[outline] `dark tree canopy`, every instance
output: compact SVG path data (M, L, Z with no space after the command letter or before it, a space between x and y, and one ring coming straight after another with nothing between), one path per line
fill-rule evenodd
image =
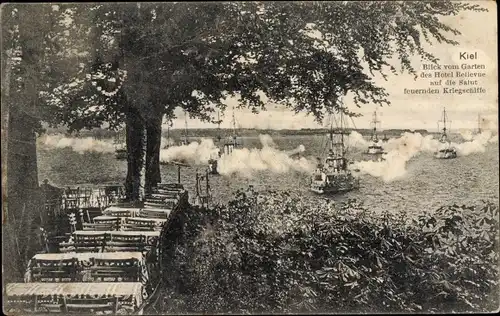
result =
M258 93L263 92L271 101L285 104L294 110L310 113L320 120L325 110L337 107L337 98L351 91L357 105L368 103L388 104L387 93L372 81L375 71L386 77L386 71L397 73L394 59L398 59L402 71L416 73L409 60L416 55L428 61L436 61L435 57L424 49L424 43L434 41L458 44L448 37L460 33L440 21L441 16L457 15L462 10L484 10L477 6L450 1L428 2L287 2L203 3L91 4L71 4L71 9L80 12L85 6L87 21L81 16L72 23L81 23L90 33L87 42L93 50L88 55L93 71L107 63L112 68L96 86L92 86L89 72L81 73L84 85L67 82L79 91L60 103L57 111L64 113L56 119L76 129L96 126L103 122L114 124L122 121L125 103L133 104L146 116L172 112L175 107L180 106L193 116L206 120L213 119L213 104L224 111L225 105L221 102L226 96L238 94L242 105L258 110L265 107ZM114 77L119 89L107 87L103 82ZM102 95L107 89L118 90L116 94ZM122 86L118 84L123 73L128 74ZM322 34L320 39L310 33Z

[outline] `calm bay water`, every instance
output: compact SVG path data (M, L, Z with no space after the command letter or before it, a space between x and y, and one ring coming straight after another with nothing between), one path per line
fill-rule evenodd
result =
M433 210L452 203L471 205L483 200L488 200L498 204L499 194L499 166L498 143L488 144L485 153L477 153L449 160L434 159L430 153L421 153L411 159L407 164L407 175L402 179L387 183L369 175L361 175L361 189L342 195L329 197L337 201L353 198L364 201L364 205L372 209L397 211L405 209L410 213L418 213L424 210ZM126 161L115 160L113 153L104 153L86 152L82 154L75 152L70 148L40 149L38 155L40 181L46 178L53 184L61 187L65 186L113 183L123 183L126 175ZM309 197L315 196L308 190L310 178L308 174L292 171L280 174L266 171L255 173L254 177L249 179L236 175L230 177L218 176L211 176L209 181L214 201L224 203L231 199L236 190L252 185L258 190L280 190L299 193ZM277 147L282 150L291 150L302 144L306 149L302 156L313 158L321 153L323 136L287 136L273 139ZM203 172L204 166L181 168L181 181L189 191L191 198L195 195L195 176L196 170ZM163 182L177 181L177 166L162 165L161 169ZM261 147L259 138L241 138L243 146L248 148ZM350 152L354 160L361 159L361 150Z

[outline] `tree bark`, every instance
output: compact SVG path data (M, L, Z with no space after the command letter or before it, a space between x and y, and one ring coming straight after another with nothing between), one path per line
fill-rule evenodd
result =
M3 132L7 131L7 143L6 164L3 176L7 178L7 197L3 196L3 201L8 203L5 221L5 229L4 256L11 259L6 261L5 271L6 277L10 280L22 278L28 260L36 252L40 250L37 244L32 241L36 239L36 232L42 223L43 202L41 198L38 180L36 140L36 131L40 123L38 104L38 95L44 55L43 28L32 19L37 16L38 8L20 6L16 23L19 27L19 43L21 55L21 61L9 70L10 78L5 78L11 82L1 103L9 109L1 114L7 116L2 118Z
M150 193L152 188L161 182L160 161L161 140L162 124L162 115L158 115L158 116L152 119L147 122L147 131L146 166L146 183L145 185L146 193Z
M143 156L144 150L144 142L145 130L144 121L137 110L131 107L126 116L126 131L127 161L127 174L125 186L127 201L135 202L140 200L140 194L141 172L144 162Z

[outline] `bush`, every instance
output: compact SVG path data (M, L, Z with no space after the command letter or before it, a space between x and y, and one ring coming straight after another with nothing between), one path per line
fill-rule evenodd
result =
M163 262L166 300L160 310L171 313L234 313L361 312L447 312L492 311L498 308L498 207L486 202L474 207L456 206L443 207L434 212L412 217L393 213L376 214L367 210L358 202L351 200L337 206L330 200L307 199L286 193L272 192L261 194L251 191L238 192L235 199L226 207L219 206L209 209L193 207L173 215L163 235Z

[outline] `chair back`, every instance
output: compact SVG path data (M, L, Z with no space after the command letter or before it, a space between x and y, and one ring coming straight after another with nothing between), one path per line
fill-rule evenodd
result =
M140 282L140 275L141 271L138 259L107 259L91 258L91 277L94 282Z
M31 268L30 266L32 278L33 282L74 282L78 281L78 260L75 258L69 258L71 259L53 260L37 259L33 261Z
M119 301L118 297L94 298L69 298L63 297L62 308L62 312L67 313L75 313L91 315L97 312L111 312L112 314L116 314L119 308Z

